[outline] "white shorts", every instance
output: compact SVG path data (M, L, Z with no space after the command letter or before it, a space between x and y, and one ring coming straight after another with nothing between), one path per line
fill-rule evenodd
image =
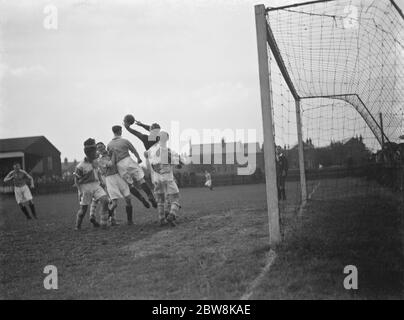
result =
M106 179L106 186L108 194L111 200L120 199L118 198L128 197L130 194L130 190L128 185L124 179L118 174L113 174L115 175L106 176L105 181Z
M14 191L16 200L18 204L19 204L30 201L33 199L31 192L28 186L26 185L25 185L21 187L14 187Z
M80 205L90 205L93 199L97 201L102 197L107 195L103 188L100 186L99 182L94 182L90 183L87 183L80 186L82 193L80 200Z
M154 187L154 192L157 194L174 194L179 193L179 190L177 184L176 185L175 181L155 181L154 183L153 181Z
M210 187L212 186L212 181L211 180L207 180L205 183L205 186Z
M127 157L117 162L117 167L119 174L128 184L132 184L135 180L136 183L144 178L144 173L142 169L138 163L134 161L131 157Z

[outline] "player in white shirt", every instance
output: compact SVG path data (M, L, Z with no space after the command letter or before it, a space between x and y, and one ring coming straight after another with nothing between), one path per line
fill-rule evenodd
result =
M37 217L32 195L29 188L27 184L27 179L30 183L31 188L34 188L34 183L33 179L26 171L22 170L19 163L15 163L13 167L15 169L10 172L7 175L4 179L4 182L8 182L12 180L14 185L14 190L16 201L20 208L23 212L27 219L30 220L31 218L25 205L28 202L32 215L36 220Z
M156 197L160 223L163 226L167 221L170 225L175 226L175 221L180 208L179 195L179 190L174 178L173 169L175 165L180 166L182 164L178 155L173 152L166 146L169 139L168 133L164 131L160 131L158 135L159 138L159 142L153 146L147 151L145 153L145 157L147 158L150 165L151 179L154 186L154 192ZM164 205L167 198L169 205L169 211L165 214Z

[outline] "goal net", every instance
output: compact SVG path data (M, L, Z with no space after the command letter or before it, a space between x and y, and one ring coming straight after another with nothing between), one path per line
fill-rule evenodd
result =
M275 143L288 160L289 170L286 180L287 201L279 201L280 211L290 211L302 202L299 169L297 122L300 116L304 156L304 170L307 182L307 195L313 199L341 198L373 192L383 192L384 188L403 189L402 167L404 155L403 141L404 129L404 17L397 3L389 0L339 0L335 1L315 1L275 8L267 7L266 12L268 71L272 118ZM301 111L296 118L296 108Z

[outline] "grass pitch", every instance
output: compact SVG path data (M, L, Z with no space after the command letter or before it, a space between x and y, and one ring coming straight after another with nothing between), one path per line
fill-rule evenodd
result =
M268 223L266 210L265 185L246 185L241 186L216 187L212 192L207 189L193 188L181 190L182 206L178 227L159 227L156 210L143 208L135 199L135 226L125 226L124 203L120 202L117 216L123 225L106 230L92 229L87 218L80 233L73 230L77 207L77 194L60 194L35 197L39 221L26 221L12 197L2 199L0 212L1 244L0 298L5 299L239 299L264 267L269 249L268 242ZM278 258L252 297L260 299L273 298L356 298L379 297L398 298L402 287L402 239L400 213L385 199L359 197L345 201L311 202L303 218L298 219L294 210L284 210L282 219L285 241L277 248ZM359 285L368 283L356 296L342 289L342 265L356 263L359 269ZM54 265L58 268L59 290L44 290L43 279L47 276L43 272L45 265ZM288 185L288 203L291 209L297 202L297 189L295 185ZM386 286L370 279L387 279ZM311 182L309 191L317 184Z

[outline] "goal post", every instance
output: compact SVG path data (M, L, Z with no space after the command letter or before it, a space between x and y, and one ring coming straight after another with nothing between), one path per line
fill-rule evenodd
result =
M277 51L276 43L272 36L267 23L265 5L255 5L255 11L257 40L261 100L261 105L263 121L264 145L265 170L266 174L266 191L270 229L270 243L276 243L280 241L279 211L275 149L273 110L271 91L271 82L270 67L268 63L268 46L269 46L290 89L295 100L296 112L296 125L298 141L299 174L300 178L300 190L301 204L304 205L307 200L307 192L305 171L304 150L300 109L300 100L294 88L280 55Z
M267 46L267 33L266 10L265 5L255 5L255 11L256 29L258 56L259 74L262 116L263 123L264 145L265 174L266 180L266 193L269 224L269 230L270 246L275 245L279 243L281 239L279 217L278 195L276 171L275 146L275 142L273 128L272 107L270 85L268 57Z

